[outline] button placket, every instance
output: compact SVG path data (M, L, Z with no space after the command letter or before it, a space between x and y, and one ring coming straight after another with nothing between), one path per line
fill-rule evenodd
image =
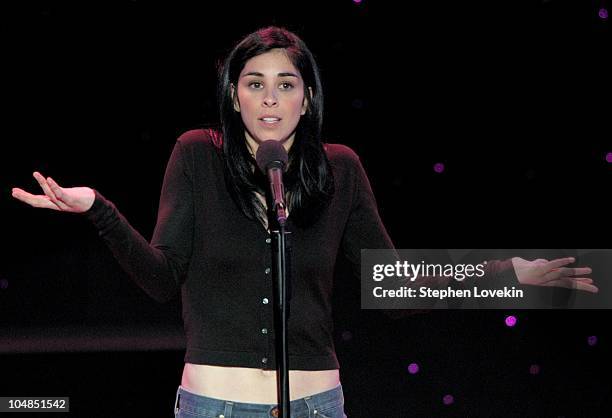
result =
M260 353L260 366L263 370L268 366L269 360L271 341L269 327L272 323L273 318L273 313L269 306L271 303L271 299L269 296L273 290L273 282L270 280L272 272L271 263L272 259L271 248L272 238L270 234L269 234L264 238L265 242L263 265L264 280L261 282L263 293L261 296L261 322L258 332L261 337L260 342L262 350Z

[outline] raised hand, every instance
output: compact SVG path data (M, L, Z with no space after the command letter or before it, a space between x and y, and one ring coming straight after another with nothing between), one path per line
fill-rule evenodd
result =
M598 292L598 288L592 284L593 280L587 277L575 277L592 273L590 267L580 267L574 268L565 266L575 261L574 257L562 258L550 261L543 259L538 259L531 261L515 256L512 260L516 275L520 283L524 284L542 286L552 286L570 288L594 293Z
M41 195L35 195L18 188L12 188L12 195L13 197L34 207L51 209L65 212L80 213L87 211L92 206L95 199L95 195L93 189L86 187L61 188L50 176L46 178L38 172L34 172L33 175L43 190L45 194Z

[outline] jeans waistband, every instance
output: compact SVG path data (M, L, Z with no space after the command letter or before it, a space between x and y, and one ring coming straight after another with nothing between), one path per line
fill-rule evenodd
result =
M245 403L208 397L195 394L188 391L180 385L177 391L175 402L175 415L179 409L195 413L214 413L223 414L227 417L231 416L231 413L240 414L259 414L272 417L278 416L278 404ZM290 411L292 415L308 415L316 410L324 410L338 406L344 405L344 398L341 383L337 386L329 390L290 401Z

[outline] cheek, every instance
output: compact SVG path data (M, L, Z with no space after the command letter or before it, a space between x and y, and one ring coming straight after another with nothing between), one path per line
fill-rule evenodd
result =
M300 95L296 97L291 99L289 103L293 114L297 115L299 117L302 111L303 101L303 97L304 96Z
M249 112L252 105L252 101L253 101L249 94L239 91L238 96L238 101L240 105L241 112Z

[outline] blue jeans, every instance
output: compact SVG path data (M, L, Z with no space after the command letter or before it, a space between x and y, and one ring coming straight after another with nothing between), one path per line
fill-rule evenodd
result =
M176 396L174 412L176 418L262 418L279 417L279 412L276 404L268 404L246 403L225 400L196 395L179 386ZM344 411L344 399L341 383L336 387L326 391L294 400L290 402L290 418L346 418Z

